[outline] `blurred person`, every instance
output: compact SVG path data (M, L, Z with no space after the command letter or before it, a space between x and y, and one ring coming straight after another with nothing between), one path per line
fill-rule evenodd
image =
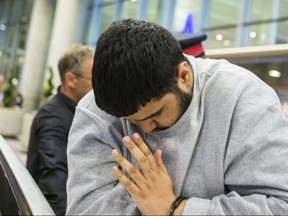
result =
M23 101L23 97L21 93L17 92L15 99L15 102L14 102L16 106L21 107L22 107Z
M2 106L4 98L4 93L3 92L4 88L5 80L4 76L1 74L0 75L0 108Z
M183 54L179 43L168 30L156 24L128 19L115 22L101 35L97 43L92 72L93 91L86 95L77 106L69 135L67 152L69 174L67 184L67 215L228 215L286 215L288 211L288 122L284 115L279 99L274 90L256 76L252 72L223 60L197 58Z
M76 105L85 94L92 89L91 73L94 51L89 47L81 45L74 45L62 56L58 63L58 68L62 84L59 87L56 95L51 97L40 109L34 119L32 124L29 145L27 163L27 168L33 177L57 215L64 215L66 208L66 182L68 173L67 168L67 157L66 153L68 133L73 119Z

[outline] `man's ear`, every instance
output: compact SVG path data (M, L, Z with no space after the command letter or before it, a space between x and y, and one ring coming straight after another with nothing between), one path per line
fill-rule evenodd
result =
M74 73L70 72L66 72L64 76L65 78L65 85L69 86L70 88L74 88L76 87L77 79L76 75Z
M190 93L192 89L193 83L193 75L192 70L189 64L185 61L184 61L180 63L179 62L177 75L178 81L178 83L177 81L179 88L180 88L185 92Z

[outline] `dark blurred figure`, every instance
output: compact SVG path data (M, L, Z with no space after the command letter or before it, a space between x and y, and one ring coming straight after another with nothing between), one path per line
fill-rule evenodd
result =
M191 55L195 57L200 57L205 58L205 51L202 42L206 40L207 39L207 35L204 33L197 33L193 34L174 34L175 37L178 41L179 42L183 52L184 53L187 55Z
M18 92L15 98L15 102L14 102L16 106L21 107L22 107L23 102L23 98L22 94Z
M94 52L90 47L79 45L75 45L66 52L60 60L58 64L62 85L58 89L57 94L47 101L41 108L34 119L32 124L28 154L27 165L28 169L57 215L64 215L66 211L66 182L68 173L67 168L67 157L66 153L68 133L72 122L76 106L79 101L86 93L92 89L91 74Z

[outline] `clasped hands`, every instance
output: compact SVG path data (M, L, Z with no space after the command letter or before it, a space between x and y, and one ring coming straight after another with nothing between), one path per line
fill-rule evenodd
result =
M124 175L122 171L115 165L112 169L114 174L126 189L136 204L141 213L145 215L168 215L172 203L176 197L173 191L172 183L162 159L162 150L157 150L154 156L137 132L132 137L126 136L123 138L123 142L136 161L139 168L138 169L125 158L115 149L111 152L114 158L122 168L126 171L129 176Z

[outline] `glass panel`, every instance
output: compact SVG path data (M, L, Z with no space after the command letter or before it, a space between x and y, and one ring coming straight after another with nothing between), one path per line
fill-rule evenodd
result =
M225 48L232 47L236 47L236 39L237 25L240 13L241 1L239 0L230 1L224 0L212 0L211 3L211 12L207 11L207 24L208 24L207 29L202 30L207 33L206 49Z
M176 32L182 32L182 29L183 31L187 19L189 14L192 14L193 26L193 31L196 32L196 28L198 28L195 26L199 19L200 4L200 0L186 1L188 0L177 0L175 6L174 16L173 25L173 31Z
M243 35L247 40L245 46L249 46L264 45L270 44L270 38L272 31L273 19L273 1L259 0L256 1L254 0L251 3L251 17L248 24L250 24L245 27L245 35Z
M247 46L266 45L270 43L271 25L271 23L265 23L263 24L247 26L247 34L244 36L248 38L247 41Z
M277 3L276 1L256 0L246 1L251 3L249 8L243 8L245 15L241 15L243 3L242 0L192 0L175 0L175 6L173 23L172 28L173 32L181 32L184 28L189 14L192 14L193 26L193 32L206 32L208 37L205 43L205 49L225 48L237 46L239 38L242 42L238 45L250 46L261 45L267 45L273 42L274 33L273 29L276 29L276 43L288 43L288 18L287 14L288 0L279 0L279 14L274 15L279 17L273 17L273 9ZM103 0L102 5L102 15L100 32L103 32L110 24L114 20L117 9L117 1L107 0ZM161 19L160 14L161 9L166 2L163 0L149 0L147 8L147 20L154 22L159 24ZM142 0L127 0L122 2L122 13L121 18L137 18L139 7ZM239 31L239 27L243 27L243 31ZM201 23L205 23L206 26L200 26ZM139 10L145 10L143 7ZM201 14L202 10L204 14ZM244 20L238 20L242 18ZM277 26L272 26L276 24Z
M211 10L210 14L207 14L208 18L208 22L209 28L214 27L222 27L231 25L235 25L238 21L239 13L240 12L241 0L232 0L234 1L228 0L214 0L212 1L211 2Z
M137 14L139 6L139 1L135 0L131 0L129 1L124 1L123 4L123 8L122 19L129 18L137 19Z
M0 15L0 71L6 78L11 68L16 68L18 73L24 62L25 51L26 39L27 39L29 23L33 4L33 0L20 1L14 0L1 0Z
M288 20L280 22L279 21L277 31L276 44L283 44L288 43Z
M83 15L83 20L82 24L84 27L83 26L83 31L81 37L81 43L90 45L89 42L88 38L89 36L89 28L93 20L93 13L94 9L98 6L94 5L94 0L88 0L84 3L86 3L86 6L85 15ZM100 23L100 21L98 22L99 21L95 22L94 20L94 25Z
M279 20L277 30L276 40L276 44L279 44L288 43L288 15L287 11L288 5L288 0L280 0L279 11Z
M277 6L276 1L254 0L252 3L251 19L251 23L255 25L250 25L246 27L247 29L245 37L247 38L247 46L263 45L274 44L274 43L279 44L283 44L288 42L288 18L287 14L288 2L287 0L279 0L279 13L273 16L273 9ZM274 37L274 33L276 30L276 38L271 38L271 36Z
M231 28L227 29L221 29L207 32L207 39L205 43L206 43L206 49L213 49L224 48L235 47L236 42L235 39L236 32L236 28Z
M162 0L150 0L148 6L147 15L147 19L148 21L160 24L160 15L159 11L161 11L161 7L163 2Z
M279 11L279 16L280 18L282 17L286 17L286 19L288 14L287 13L288 4L288 0L280 0Z
M261 0L253 0L251 4L251 19L252 23L254 21L266 20L271 19L272 15L273 1Z
M116 12L116 1L112 1L104 0L102 4L103 5L99 5L96 7L102 7L102 13L101 22L100 27L101 25L100 32L102 32L114 21ZM95 20L94 25L96 22ZM92 24L93 26L93 23Z
M0 161L0 189L1 193L0 204L0 215L18 215L19 212L17 202L15 198L9 183L8 179L4 170L3 169L2 163Z

